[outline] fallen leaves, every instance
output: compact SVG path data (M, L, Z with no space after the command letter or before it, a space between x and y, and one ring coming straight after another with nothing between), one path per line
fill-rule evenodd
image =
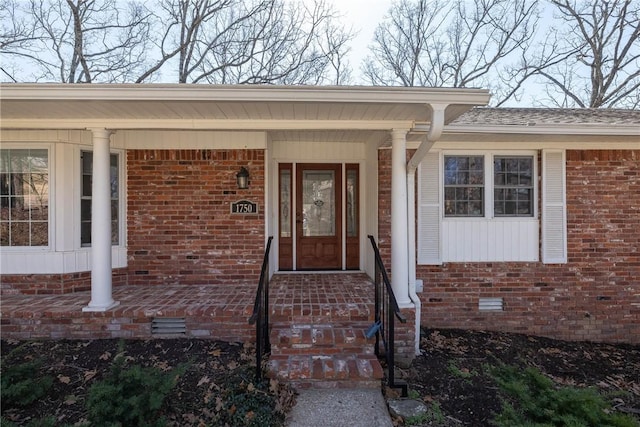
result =
M78 402L78 397L75 395L68 395L65 397L64 404L67 405L73 405Z
M211 380L210 379L208 376L205 376L201 377L197 384L197 387L199 387L205 384L209 384Z
M93 369L94 370L89 370L84 372L84 381L87 382L91 380L96 376L97 372L97 370Z
M177 381L166 410L166 418L170 425L191 426L223 425L245 420L253 422L264 419L266 410L274 420L282 411L276 408L276 397L256 383L251 382L254 372L255 354L249 354L253 346L205 340L186 339L182 340L126 340L58 341L31 343L3 340L1 348L3 364L10 359L18 364L28 360L43 360L42 371L55 380L55 392L38 401L28 408L3 408L2 417L19 425L27 425L33 418L33 414L54 415L64 425L79 425L86 414L84 407L86 393L90 386L108 373L115 360L119 360L127 366L138 365L166 370L181 363L187 363L189 368ZM233 399L239 394L246 393L237 403ZM273 387L278 393L285 388ZM230 407L235 420L231 421Z

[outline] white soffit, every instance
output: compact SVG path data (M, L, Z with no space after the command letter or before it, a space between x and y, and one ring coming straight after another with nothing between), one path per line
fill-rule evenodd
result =
M245 129L278 130L338 129L379 130L400 127L412 128L416 122L427 122L430 117L432 104L448 104L446 122L451 121L473 106L486 104L489 99L488 91L477 89L410 88L394 87L261 86L171 85L112 85L98 84L76 85L54 84L2 84L0 110L3 128L73 128L106 127L122 129L163 128L186 129Z

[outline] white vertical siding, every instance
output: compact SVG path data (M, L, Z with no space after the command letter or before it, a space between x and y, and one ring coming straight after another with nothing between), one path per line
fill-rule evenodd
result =
M318 161L335 162L365 160L365 143L325 142L309 142L273 141L273 158L282 161L294 161L298 162L307 161Z
M454 220L442 220L442 240L443 254L442 258L444 262L515 262L519 261L526 262L538 261L538 236L539 224L537 220L517 220L509 219L501 220L495 218L489 221L473 219L467 220L458 218Z
M90 150L91 144L90 133L81 131L37 131L3 130L0 135L3 147L45 147L45 142L50 154L49 197L50 223L50 243L48 248L13 248L3 247L0 251L0 273L5 274L58 274L91 271L90 248L81 248L79 232L80 168L80 145L86 145ZM112 268L127 267L127 250L124 246L125 238L122 234L121 246L112 247ZM122 154L121 159L122 181L123 189L126 182L124 173L126 156ZM121 216L123 222L126 217L124 213L126 200L123 196Z
M3 274L61 274L87 271L91 271L90 251L89 247L76 251L61 252L45 251L37 252L17 251L13 252L3 251L0 260L0 269ZM127 266L127 250L123 247L112 247L112 268L122 268Z
M267 133L255 131L248 132L216 131L189 131L165 130L161 131L153 130L120 130L111 135L111 147L123 149L235 149L239 148L246 149L259 149L266 148L267 142Z

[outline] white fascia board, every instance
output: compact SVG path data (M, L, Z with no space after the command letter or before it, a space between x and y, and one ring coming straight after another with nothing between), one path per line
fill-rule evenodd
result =
M253 130L265 131L272 130L387 130L395 128L404 128L409 129L413 127L413 121L383 120L361 120L357 121L349 120L225 120L161 119L157 120L149 119L4 119L2 123L2 129L78 129L103 128L124 130L147 129L219 130L240 130L244 131Z
M515 140L510 141L490 142L476 142L468 141L464 142L456 141L439 141L435 143L432 149L447 150L463 150L467 151L472 150L530 150L553 149L580 150L636 150L640 149L640 142L634 143L614 141L616 142L601 141L593 142L569 141L542 141L538 142L528 141L524 142ZM418 142L408 143L408 148L414 149L418 147Z
M640 126L636 125L606 124L556 124L522 126L514 125L454 125L445 126L445 133L464 133L468 134L479 133L510 134L532 134L555 135L614 135L621 136L625 135L636 136L640 136ZM417 126L415 130L420 130Z
M303 102L335 102L429 104L436 103L474 105L486 105L490 98L489 91L481 89L403 87L330 86L215 85L190 84L1 84L0 89L0 98L6 100L115 100L156 101L160 100L191 101L223 101Z

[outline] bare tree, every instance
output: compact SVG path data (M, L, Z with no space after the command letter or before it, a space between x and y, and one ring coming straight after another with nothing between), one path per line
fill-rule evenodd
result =
M557 8L556 18L562 23L557 30L552 29L546 40L555 45L547 50L562 52L559 56L562 60L553 65L540 68L536 72L543 80L546 90L546 98L537 101L542 104L561 107L604 108L618 107L627 108L638 108L640 104L640 3L632 0L595 0L578 2L574 0L549 0Z
M126 3L115 0L31 0L31 3L17 2L21 8L20 13L14 13L12 22L20 22L23 28L28 28L31 33L30 42L17 45L13 44L2 50L2 56L21 63L23 70L22 81L30 79L72 83L109 82L122 82L130 80L144 62L149 36L149 12L137 3Z
M322 0L316 0L310 8L301 3L286 2L282 0L259 0L253 1L231 0L165 0L157 17L160 22L165 24L157 38L157 62L136 80L142 82L159 73L177 75L177 81L195 83L205 81L211 83L274 83L285 84L308 83L318 84L334 80L328 76L329 71L342 75L347 72L342 62L341 67L332 69L329 65L341 61L347 50L347 44L353 37L350 32L338 27L334 23L339 16Z
M3 60L0 68L5 75L15 82L21 78L20 74L22 71L19 66L17 68L9 58L30 52L39 39L33 20L29 19L22 13L19 0L0 0L0 50Z
M516 93L526 75L525 70L512 64L530 47L538 17L537 10L537 0L480 0L470 3L463 0L402 0L393 6L386 19L376 30L370 56L365 60L363 70L370 83L378 85L487 87L493 90L496 104L500 105Z
M421 0L414 2L410 0L403 0L391 7L384 21L375 30L373 43L369 48L371 55L365 59L363 70L365 77L374 85L431 86L439 86L444 83L436 70L442 69L441 54L443 47L438 38L448 14L446 2Z
M127 82L174 81L181 83L246 83L311 84L342 83L349 73L348 65L344 59L352 33L337 24L338 14L323 0L293 2L289 0L156 0L129 2L122 0L29 0L0 0L0 11L2 19L0 38L2 71L15 81L106 82Z

